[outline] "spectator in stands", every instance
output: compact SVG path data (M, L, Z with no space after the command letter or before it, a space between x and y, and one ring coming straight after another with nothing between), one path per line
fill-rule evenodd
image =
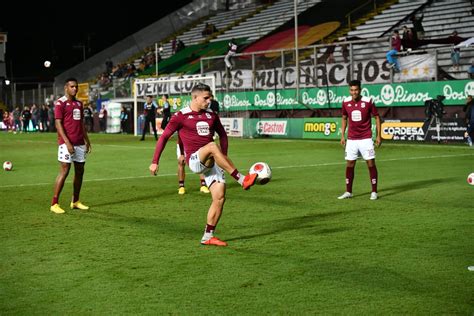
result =
M46 132L49 130L48 113L48 106L45 104L43 104L40 109L40 128L41 132Z
M474 128L474 103L472 95L468 95L467 98L466 103L463 109L464 112L466 113L465 118L466 128L465 137L467 142L469 146L473 146L472 138L474 135L473 136Z
M19 106L16 106L13 112L13 117L14 131L15 133L21 130L21 112Z
M156 140L158 140L156 125L156 115L158 106L157 105L153 99L153 95L147 95L146 97L146 101L144 105L144 112L143 112L145 119L144 126L143 124L142 136L139 141L143 141L145 140L145 136L148 131L150 124L151 124L154 133L155 139Z
M177 42L176 47L176 53L177 53L185 48L185 45L181 40L180 38Z
M121 108L120 116L121 128L121 133L124 134L128 133L128 112L124 105L122 105Z
M210 23L209 22L210 27L211 35L218 32L218 30L216 26L214 25L216 24Z
M21 111L22 122L23 132L27 133L29 126L29 125L31 118L31 114L30 110L28 106L25 106L22 112Z
M171 40L171 44L172 54L175 54L176 52L177 45L177 41L176 37L173 37L172 42Z
M349 62L350 53L349 48L349 44L345 43L346 44L341 44L341 50L344 62L347 63ZM361 40L361 38L356 36L350 36L348 37L343 37L339 39L344 42L350 41Z
M106 72L107 74L111 74L112 72L113 67L113 63L110 58L108 58L105 63L106 68Z
M161 124L161 128L163 131L166 127L171 118L171 107L169 101L168 103L168 98L169 98L168 94L164 94L162 97L162 110L163 118Z
M7 132L12 130L12 124L10 116L10 113L7 109L3 114L3 123L5 127L5 131Z
M202 32L202 36L206 37L207 36L212 34L212 31L211 31L209 23L206 22L206 23Z
M422 23L422 21L424 17L424 15L421 15L420 19L419 17L418 19L414 13L410 18L411 22L412 22L413 26L414 35L416 39L423 39L424 37L424 29Z
M391 45L392 49L391 50L387 52L386 56L387 60L389 63L389 67L394 69L395 72L400 72L400 67L398 59L396 55L401 49L401 39L398 31L394 29L393 34L391 40Z
M320 58L321 59L320 62L330 64L335 62L334 53L336 47L335 45L331 45L329 46L328 46L325 52Z
M416 41L413 29L406 27L408 26L403 26L402 41L402 46L404 51L410 50L416 48L415 41Z
M224 61L226 66L229 71L233 69L232 57L236 54L238 45L236 44L234 39L232 38L230 42L228 44L228 51L226 55L225 56Z
M471 61L471 65L468 69L468 72L470 79L474 79L474 60Z
M99 112L99 118L100 132L102 133L106 133L107 123L107 111L104 104L103 103Z
M93 131L93 110L90 104L85 104L83 112L84 120L84 124L87 132L89 133Z
M40 114L38 106L35 104L33 104L30 111L31 111L31 120L34 132L39 130Z
M459 70L460 56L460 49L459 47L455 47L456 42L458 42L458 38L460 38L458 35L457 31L453 31L450 37L449 38L453 45L451 49L451 58L453 66L453 70Z
M50 106L48 110L48 114L49 128L50 131L54 132L56 131L55 122L54 112L55 106L53 101ZM54 95L53 98L54 100Z
M349 50L349 45L347 44L342 44L341 47L342 56L345 64L349 62L350 51Z

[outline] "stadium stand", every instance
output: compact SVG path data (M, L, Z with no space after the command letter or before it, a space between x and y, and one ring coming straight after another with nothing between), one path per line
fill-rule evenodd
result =
M280 0L241 23L213 39L210 41L228 40L232 38L247 37L249 41L254 41L265 36L285 23L293 19L294 15L294 1L290 0ZM307 1L299 3L297 10L298 14L305 11L322 1L320 0L307 0Z
M202 31L207 23L215 25L219 33L237 23L238 21L254 15L257 11L263 8L262 6L250 5L252 6L237 10L219 12L212 16L195 25L189 30L180 35L176 36L177 40L183 41L188 46L194 45L206 41L207 36L202 35ZM172 46L170 42L167 42L162 45L163 49L161 54L163 58L169 58L172 54Z
M471 13L472 8L469 2L462 0L438 1L434 2L430 1L415 1L401 0L398 4L394 4L388 9L354 30L349 32L347 36L354 36L366 39L378 37L389 34L391 30L396 29L401 30L403 26L414 27L409 18L412 14L423 15L424 17L422 22L425 32L425 39L436 39L447 38L452 32L456 30L460 37L470 38L474 32L474 17ZM429 44L422 47L424 49L445 47L445 49L440 49L437 56L438 62L438 66L445 72L458 79L466 79L468 75L467 71L474 56L474 51L468 50L461 54L461 61L459 69L455 70L451 68L451 64L450 49L452 45L440 44ZM388 46L384 43L373 43L375 44L356 46L354 57L357 61L363 59L368 55L374 56L382 59L386 52ZM442 19L443 23L439 23Z

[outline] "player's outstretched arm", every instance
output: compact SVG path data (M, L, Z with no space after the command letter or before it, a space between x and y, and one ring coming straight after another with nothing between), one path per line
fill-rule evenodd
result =
M152 163L149 167L149 169L151 173L151 175L152 175L156 176L158 172L159 168L159 165L154 163Z

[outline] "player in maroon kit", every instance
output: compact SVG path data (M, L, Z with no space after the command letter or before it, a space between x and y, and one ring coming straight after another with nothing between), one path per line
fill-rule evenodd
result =
M374 144L372 140L371 117L375 117L376 123L376 137L375 144L378 148L381 144L381 125L380 118L374 103L371 98L361 96L361 84L359 80L352 80L349 84L351 97L343 99L342 110L341 145L345 147L346 171L346 192L337 198L340 199L352 198L352 187L354 176L354 170L357 158L360 154L366 162L369 170L372 189L370 199L375 200L378 198L377 193L378 172L375 164L375 155ZM345 138L345 132L349 121L347 142Z
M204 234L201 240L202 245L227 246L227 243L214 236L215 228L221 216L225 200L225 183L224 170L228 172L233 178L241 184L244 190L248 190L256 181L256 174L248 174L244 176L237 170L231 160L227 157L228 141L226 133L217 114L209 109L211 98L211 90L209 86L204 84L197 84L191 91L192 100L190 106L182 109L174 114L157 143L152 162L149 168L152 175L156 175L159 168L159 159L169 138L177 131L183 144L186 161L192 172L204 174L206 183L211 193L212 200L207 217L207 223ZM219 135L220 147L212 141L215 131Z
M74 209L86 210L90 208L79 201L79 196L82 184L86 154L91 152L91 147L86 128L84 124L83 103L75 98L78 91L78 85L77 80L73 78L67 79L64 87L65 91L65 95L57 100L55 104L55 124L58 134L58 160L60 163L60 170L55 182L54 193L50 209L53 213L60 214L65 212L60 206L58 202L60 194L70 170L71 165L74 161L74 168L75 172L73 184L73 197L69 208Z

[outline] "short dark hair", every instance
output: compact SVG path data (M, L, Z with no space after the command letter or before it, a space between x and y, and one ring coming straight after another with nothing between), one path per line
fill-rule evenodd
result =
M164 97L168 99L169 97L169 95L167 94L163 94Z
M76 78L70 77L69 79L68 77L65 81L65 85L66 84L71 81L73 81L77 83L78 82Z
M203 83L199 83L195 85L192 90L191 93L200 92L206 91L211 92L211 90L210 86Z
M361 84L360 80L352 80L349 82L349 86L359 86L357 87L361 88Z
M153 97L152 95L146 95L146 97L154 98Z

